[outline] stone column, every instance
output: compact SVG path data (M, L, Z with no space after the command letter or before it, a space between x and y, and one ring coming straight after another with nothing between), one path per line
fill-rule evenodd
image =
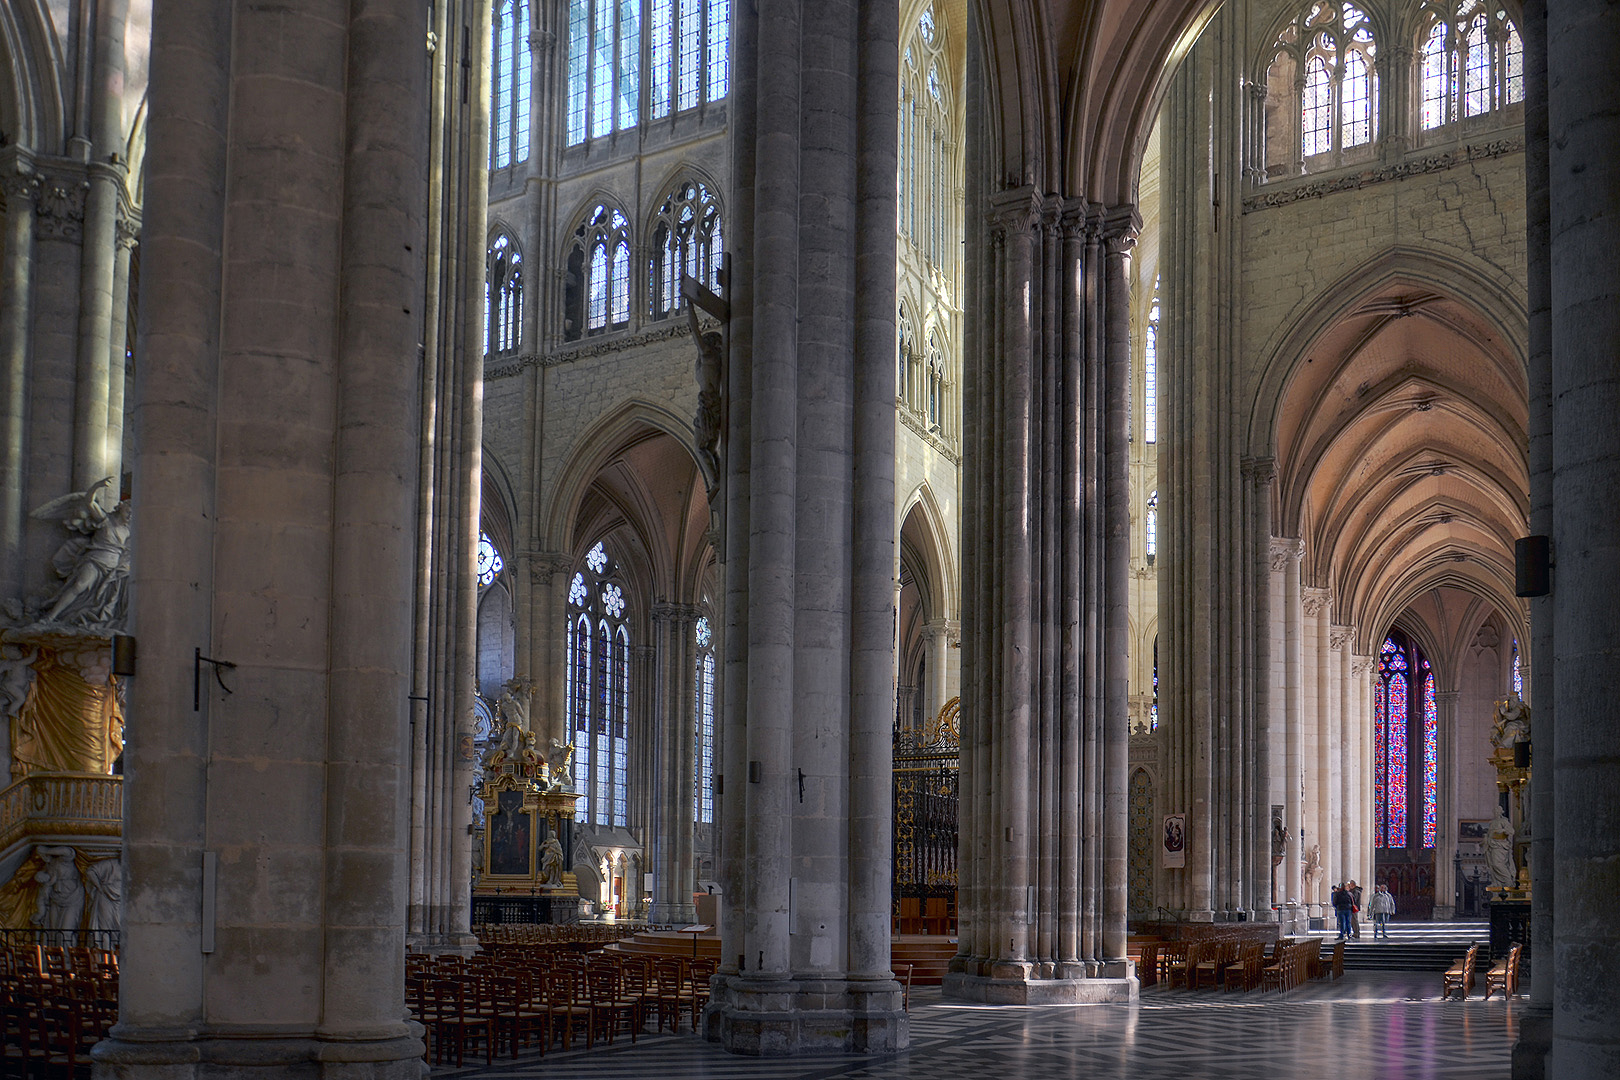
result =
M1620 982L1608 976L1620 963L1620 928L1614 917L1614 872L1620 848L1620 734L1605 695L1620 677L1620 623L1612 615L1620 601L1620 532L1613 509L1620 483L1620 426L1613 423L1620 401L1620 262L1606 255L1620 246L1620 217L1614 212L1614 193L1620 189L1620 84L1608 72L1620 48L1620 23L1610 5L1590 0L1562 0L1547 5L1547 41L1551 279L1551 534L1554 574L1550 616L1557 652L1536 650L1534 670L1552 671L1551 696L1536 695L1538 709L1551 705L1556 743L1550 754L1543 739L1546 721L1536 716L1533 749L1538 778L1551 764L1553 818L1553 1040L1546 1074L1570 1080L1620 1075ZM1533 413L1540 414L1539 378L1532 376ZM1546 474L1531 473L1538 494ZM1537 956L1538 971L1549 958Z
M725 725L723 969L711 1000L707 1030L734 1052L780 1056L820 1049L855 1051L899 1049L909 1042L907 1021L889 967L890 726L893 718L894 396L897 26L894 6L864 0L736 8L733 83L734 247L727 471L728 507Z
M1330 694L1329 629L1331 598L1326 588L1304 587L1302 593L1304 620L1304 676L1303 721L1305 734L1302 767L1307 819L1304 842L1307 850L1312 846L1319 847L1321 878L1313 895L1301 898L1307 902L1323 903L1328 897L1328 889L1342 871L1335 863L1335 852L1329 825L1332 811L1329 794L1330 758L1331 753L1329 707Z
M126 402L126 375L128 364L129 273L132 253L138 238L140 224L124 213L120 213L117 224L117 249L115 257L112 298L111 327L108 337L108 381L105 447L107 474L121 479L124 468L123 456Z
M1340 865L1335 874L1346 879L1353 879L1366 887L1369 895L1373 884L1368 869L1356 863L1350 836L1352 799L1350 794L1353 777L1352 748L1354 744L1349 659L1353 628L1333 624L1330 628L1331 718L1333 727L1330 737L1331 756L1330 815L1329 823Z
M966 483L965 522L970 572L964 596L963 810L963 936L946 981L946 994L977 1000L1027 1002L1129 999L1137 984L1123 956L1126 752L1128 727L1124 606L1128 590L1128 508L1125 504L1125 370L1128 359L1127 258L1137 223L1132 207L1103 210L1023 187L992 198L994 295L983 332L989 354L970 363L964 384L987 389L964 397L982 454Z
M19 171L19 151L0 151L4 166L5 223L4 262L0 267L0 596L11 598L22 594L23 539L27 508L24 504L26 463L25 446L31 332L31 274L37 179Z
M695 918L691 896L693 884L693 756L695 735L694 666L695 644L692 631L700 611L692 605L665 603L654 604L653 615L658 658L656 680L659 712L655 728L659 773L651 782L658 793L649 835L654 883L653 922L692 922Z
M1357 785L1351 797L1352 817L1353 859L1365 869L1369 879L1362 884L1369 885L1375 883L1376 859L1372 834L1372 751L1373 739L1372 706L1372 678L1377 666L1375 658L1358 654L1352 657L1352 698L1355 720L1355 747Z
M121 1079L299 1073L315 1076L416 1078L422 1074L420 1027L406 1020L402 980L407 882L407 762L416 386L408 361L421 337L424 121L427 114L420 18L336 0L302 0L273 10L179 0L154 10L144 353L163 360L143 366L136 393L139 491L151 528L137 535L133 574L142 672L131 684L125 830L127 878L119 1022L94 1052L96 1075ZM236 666L194 712L194 649ZM300 48L284 49L288 27L298 28Z
M1274 677L1275 663L1282 653L1275 647L1273 614L1281 584L1272 537L1271 489L1276 477L1275 460L1267 456L1247 461L1250 486L1246 493L1250 506L1246 527L1252 554L1249 572L1252 590L1245 628L1252 642L1249 706L1246 727L1253 741L1247 764L1253 778L1247 820L1243 823L1249 847L1245 904L1252 920L1274 920L1272 887L1271 806L1277 802L1273 782L1276 769L1273 751L1282 732L1273 720L1282 701L1281 688Z
M1301 541L1284 539L1285 557L1283 607L1285 650L1285 737L1283 802L1285 806L1285 823L1290 835L1283 869L1287 872L1285 897L1309 904L1303 878L1306 848L1306 811L1303 791L1305 764L1304 729L1304 614L1302 580L1303 545Z
M1436 697L1438 729L1437 746L1437 786L1435 864L1435 920L1452 919L1455 909L1456 868L1451 855L1455 848L1456 787L1460 763L1456 735L1458 690L1437 690Z
M1548 55L1548 13L1546 0L1525 0L1519 25L1524 44L1528 326L1529 533L1546 536L1553 535L1554 410L1552 351L1552 286ZM1532 770L1529 799L1533 838L1530 851L1532 898L1531 954L1538 960L1555 957L1556 942L1554 909L1557 823L1553 784L1557 771L1556 706L1553 681L1554 599L1550 596L1530 600L1531 621L1527 654L1532 660L1526 688L1533 710L1533 753L1542 766ZM1552 1041L1555 959L1532 963L1529 1007L1525 1010L1513 1054L1513 1080L1544 1080Z

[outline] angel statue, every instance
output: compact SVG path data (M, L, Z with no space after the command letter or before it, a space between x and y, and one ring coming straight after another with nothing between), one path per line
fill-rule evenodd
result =
M1517 694L1496 703L1491 741L1497 749L1512 750L1515 742L1526 741L1530 738L1530 707Z
M121 500L110 510L103 510L97 495L114 482L109 476L87 490L60 497L32 511L33 519L61 522L72 534L53 556L52 567L62 582L54 593L28 606L39 611L38 622L99 629L120 624L125 615L129 574L130 510L129 500Z

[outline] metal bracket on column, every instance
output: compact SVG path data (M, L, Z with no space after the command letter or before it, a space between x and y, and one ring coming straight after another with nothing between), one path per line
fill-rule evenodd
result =
M799 801L802 805L804 801L805 781L805 775L802 769L798 769L797 772L798 777Z
M201 666L204 662L212 665L216 681L225 694L229 695L233 691L223 682L222 669L235 669L236 665L230 662L204 657L201 653L200 648L195 648L194 653L194 711L200 711Z

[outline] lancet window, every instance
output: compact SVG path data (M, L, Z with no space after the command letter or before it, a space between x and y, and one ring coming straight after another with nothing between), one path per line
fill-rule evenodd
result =
M1158 510L1157 491L1155 490L1150 493L1145 505L1144 522L1144 551L1147 563L1152 566L1156 560L1157 548L1157 514Z
M944 409L945 379L946 379L944 357L937 334L931 332L925 356L925 401L926 419L930 429L937 431L941 428Z
M627 802L630 634L627 618L627 599L614 562L600 541L586 555L584 563L571 580L568 599L566 696L573 743L574 788L583 795L576 805L576 819L596 826L627 826Z
M1155 276L1154 290L1144 335L1143 395L1143 438L1146 443L1155 443L1157 435L1157 350L1160 317L1159 278Z
M630 267L631 249L628 219L619 209L599 203L588 214L576 231L567 261L564 302L566 341L628 327L630 307Z
M716 663L712 627L707 617L700 617L695 624L696 657L694 714L695 718L694 775L694 820L699 824L712 824L714 819L713 779L714 775L715 699Z
M729 92L729 37L732 0L569 0L569 44L567 74L566 139L569 147L638 126L644 116L652 121L725 99Z
M1488 113L1524 101L1524 47L1521 37L1505 9L1482 0L1465 0L1453 8L1426 7L1426 25L1417 52L1421 98L1420 121L1423 130L1435 129L1455 121Z
M1381 849L1434 848L1437 832L1438 724L1434 672L1415 643L1395 631L1386 640L1380 652L1374 698L1374 782L1375 846Z
M1361 156L1347 152L1370 146L1377 136L1378 87L1375 36L1369 17L1356 6L1325 1L1312 3L1282 30L1273 46L1266 77L1267 175L1275 176L1312 168L1330 167L1343 159Z
M492 43L493 79L491 110L491 167L497 169L527 161L530 147L530 105L532 70L529 51L530 17L528 0L501 0L495 12Z
M1520 652L1518 642L1514 639L1512 647L1511 676L1512 687L1514 695L1523 698L1523 683Z
M650 314L656 320L681 311L683 304L679 283L684 273L719 292L723 247L722 220L717 196L705 184L690 180L679 183L663 202L654 223L649 278Z
M952 101L943 27L930 7L920 17L902 54L898 176L899 196L899 231L931 265L942 268L947 264L954 227L955 181L955 143L951 130Z
M511 235L503 231L496 235L487 252L486 267L485 354L513 352L519 347L521 338L522 298L522 255Z

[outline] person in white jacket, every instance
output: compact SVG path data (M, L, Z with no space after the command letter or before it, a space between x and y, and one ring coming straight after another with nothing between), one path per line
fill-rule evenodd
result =
M1383 884L1378 884L1369 908L1374 924L1374 939L1381 935L1387 940L1389 936L1387 926L1388 921L1396 911L1393 897Z

